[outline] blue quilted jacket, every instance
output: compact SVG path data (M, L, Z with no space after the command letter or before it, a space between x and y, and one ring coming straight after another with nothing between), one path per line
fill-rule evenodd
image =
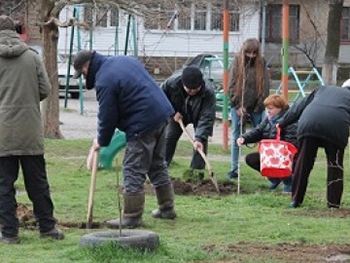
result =
M169 117L173 115L174 111L170 103L163 92L155 82L151 76L141 63L135 58L127 56L119 56L107 57L95 52L90 62L86 83L88 89L95 86L97 99L99 104L98 121L98 141L101 146L108 146L116 128L125 132L127 140L153 129L157 126L167 121Z

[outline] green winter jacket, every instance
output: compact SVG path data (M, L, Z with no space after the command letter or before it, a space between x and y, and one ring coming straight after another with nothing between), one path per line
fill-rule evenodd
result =
M48 96L51 89L50 83L46 72L39 56L36 52L32 50L21 40L15 31L7 30L2 30L0 33L0 157L15 155L40 155L44 154L44 140L40 109L40 101L44 99Z

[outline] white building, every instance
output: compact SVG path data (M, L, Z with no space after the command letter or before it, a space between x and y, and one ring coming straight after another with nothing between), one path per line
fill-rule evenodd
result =
M128 55L136 55L142 59L145 64L158 60L162 64L161 70L170 73L184 63L187 59L200 53L223 54L223 30L222 7L209 4L205 6L197 6L193 4L180 10L175 8L164 10L157 6L158 13L152 21L148 21L140 17L131 17L126 13L117 10L102 7L96 10L89 5L74 5L79 21L91 23L95 25L92 30L79 29L75 28L73 40L73 54L79 49L93 49L107 55L124 54L126 49ZM232 54L238 51L246 38L259 38L260 5L256 4L243 7L238 7L231 4L229 13L230 19L229 44L229 52ZM58 47L59 52L63 54L70 54L70 44L72 37L71 33L72 27L60 28ZM73 16L73 6L67 6L61 13L60 19L64 20Z

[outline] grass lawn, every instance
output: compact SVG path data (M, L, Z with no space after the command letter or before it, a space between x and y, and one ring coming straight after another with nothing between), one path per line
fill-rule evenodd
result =
M98 171L94 206L93 221L102 225L100 229L85 229L78 226L86 222L88 195L90 183L90 173L86 168L86 157L92 140L46 140L46 156L48 173L55 209L55 216L65 231L65 239L61 241L45 240L39 239L37 230L32 228L20 228L21 244L11 246L0 243L0 262L22 262L30 263L39 262L51 263L85 262L201 262L325 262L327 258L337 255L347 257L350 253L349 245L350 187L347 180L349 173L349 155L347 149L344 161L345 165L345 183L341 209L327 209L326 204L326 165L324 151L320 150L310 178L304 204L296 209L289 208L290 196L282 193L282 186L273 192L267 189L268 182L264 178L241 162L240 193L234 192L220 196L216 194L200 195L176 195L176 210L179 217L172 221L155 219L149 214L157 207L155 195L151 192L147 192L144 215L145 229L153 231L159 235L161 242L160 247L151 253L124 249L110 245L93 249L79 247L80 240L83 235L91 232L106 231L102 223L109 219L118 217L118 204L117 185L117 178L121 176L120 168L122 153L118 156L116 169ZM229 153L222 150L222 146L210 144L210 162L221 185L226 182L225 174L230 170ZM171 176L180 179L188 168L192 150L189 142L180 141L173 164L170 168ZM31 204L24 192L23 180L21 176L16 185L18 192L17 201L32 210ZM254 149L244 147L243 155ZM238 181L232 183L232 189L237 189Z

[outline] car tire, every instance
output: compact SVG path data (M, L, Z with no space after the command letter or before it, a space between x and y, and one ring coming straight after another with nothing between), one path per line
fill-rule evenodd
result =
M81 239L80 244L81 247L87 247L85 246L95 247L106 244L111 243L119 245L123 247L128 247L141 250L146 250L150 251L155 249L159 246L160 242L159 236L155 233L151 231L145 230L137 230L123 229L121 232L121 237L119 234L119 230L114 231L110 231L96 232L84 235Z
M71 98L74 99L79 99L80 95L80 93L78 92L70 92Z

